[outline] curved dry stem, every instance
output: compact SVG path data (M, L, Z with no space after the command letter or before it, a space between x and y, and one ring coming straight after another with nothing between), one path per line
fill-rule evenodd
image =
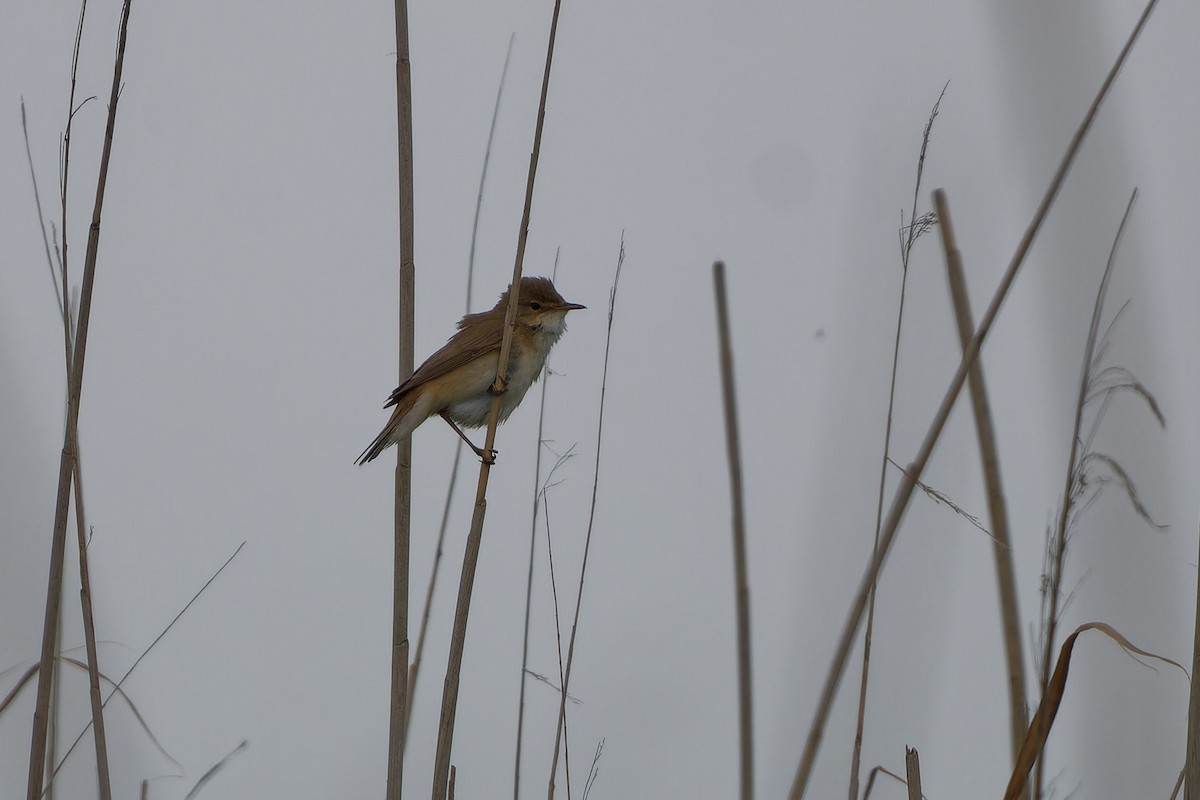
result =
M486 509L486 494L491 466L486 459L482 459L470 532L467 539L444 687L435 758L432 794L433 800L442 800L447 796L455 715L468 616ZM484 451L493 454L500 409L500 395L506 390L506 376L520 285L543 129L554 48L561 5L561 0L556 0L551 22L533 146L531 153L521 225L519 230L509 302L506 312L493 398L487 428Z

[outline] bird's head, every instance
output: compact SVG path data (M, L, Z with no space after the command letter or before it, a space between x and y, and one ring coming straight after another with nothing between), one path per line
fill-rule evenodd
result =
M540 277L523 277L520 283L517 312L517 324L536 328L557 329L559 333L565 326L565 316L569 311L583 309L584 305L568 302L562 297L548 278ZM500 298L495 309L502 313L506 310L510 295L507 289Z

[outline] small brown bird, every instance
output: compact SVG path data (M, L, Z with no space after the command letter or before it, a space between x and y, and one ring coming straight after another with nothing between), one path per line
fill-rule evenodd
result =
M394 390L384 407L396 406L392 416L382 431L357 460L359 465L370 461L433 415L441 415L480 457L489 460L483 451L475 446L458 427L478 428L487 424L493 396L492 386L496 377L506 311L510 295L511 285L491 310L465 316L458 322L458 331L444 346L425 361L411 377ZM524 277L521 282L506 379L508 389L501 395L499 421L506 421L541 374L550 350L566 330L566 313L586 306L564 301L549 279L542 277Z

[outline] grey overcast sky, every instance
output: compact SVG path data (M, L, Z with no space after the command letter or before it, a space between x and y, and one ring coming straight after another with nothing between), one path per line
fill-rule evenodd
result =
M917 210L937 186L948 190L977 316L983 309L1070 138L1141 9L1115 0L788 3L564 2L525 272L548 275L560 247L559 289L585 305L552 355L545 427L548 451L573 452L548 500L562 613L571 609L591 490L608 293L623 230L628 251L614 321L599 492L568 724L575 797L598 740L605 742L593 798L727 798L737 793L737 732L732 565L710 262L727 260L746 475L759 796L782 797L790 784L836 638L870 552L900 275L896 230L911 202L921 130L944 83ZM392 4L135 1L99 253L80 433L102 669L119 676L242 541L247 547L134 673L125 688L183 777L115 702L108 713L115 794L127 798L150 776L152 798L182 798L207 769L244 739L250 743L201 796L279 798L380 797L384 788L391 597L391 458L358 469L352 462L387 418L380 406L396 382L396 184ZM1148 528L1117 490L1092 505L1070 543L1064 628L1106 620L1140 646L1184 662L1190 657L1197 568L1200 240L1200 13L1190 2L1164 0L1116 84L984 349L1014 536L1028 662L1037 625L1044 530L1058 508L1086 325L1112 237L1133 186L1142 191L1117 263L1107 316L1128 300L1107 355L1154 391L1168 421L1164 431L1131 394L1114 401L1096 448L1122 462L1163 531ZM76 3L10 2L0 37L0 661L3 692L37 659L64 404L61 331L30 188L18 106L23 95L45 212L57 221L58 138L65 122ZM491 305L510 277L551 6L547 1L415 3L410 12L415 120L418 360L442 344L463 312L470 229L494 97L510 32L517 34L483 201L473 311ZM919 748L929 798L999 797L1009 764L1001 645L990 539L945 506L916 497L881 583L863 765L902 771L905 744ZM537 418L535 393L500 432L454 741L460 798L503 797L511 791ZM1183 761L1187 682L1176 670L1143 668L1104 637L1083 638L1048 752L1056 796L1167 798ZM959 358L937 237L929 235L913 251L897 390L893 458L908 462ZM476 469L464 459L414 712L406 787L427 795L450 624ZM413 605L424 592L456 439L433 423L415 433ZM106 106L101 98L75 116L68 227L72 281L79 278ZM987 517L971 416L958 408L925 478L971 514ZM809 797L846 797L857 679L854 666L836 702ZM528 688L522 794L540 797L548 777L557 695L536 680ZM119 2L89 3L77 97L108 96ZM23 792L33 700L28 689L0 719L0 797ZM538 531L530 669L558 675L544 530ZM64 672L60 736L67 743L88 717L84 677ZM94 796L91 740L64 767L61 797ZM75 556L69 558L63 647L81 646ZM902 797L900 785L880 785L876 797Z

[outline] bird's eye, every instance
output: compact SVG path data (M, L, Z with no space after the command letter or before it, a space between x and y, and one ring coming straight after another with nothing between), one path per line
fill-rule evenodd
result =
M534 301L530 303L530 308L533 310L540 310L541 305L538 301Z

